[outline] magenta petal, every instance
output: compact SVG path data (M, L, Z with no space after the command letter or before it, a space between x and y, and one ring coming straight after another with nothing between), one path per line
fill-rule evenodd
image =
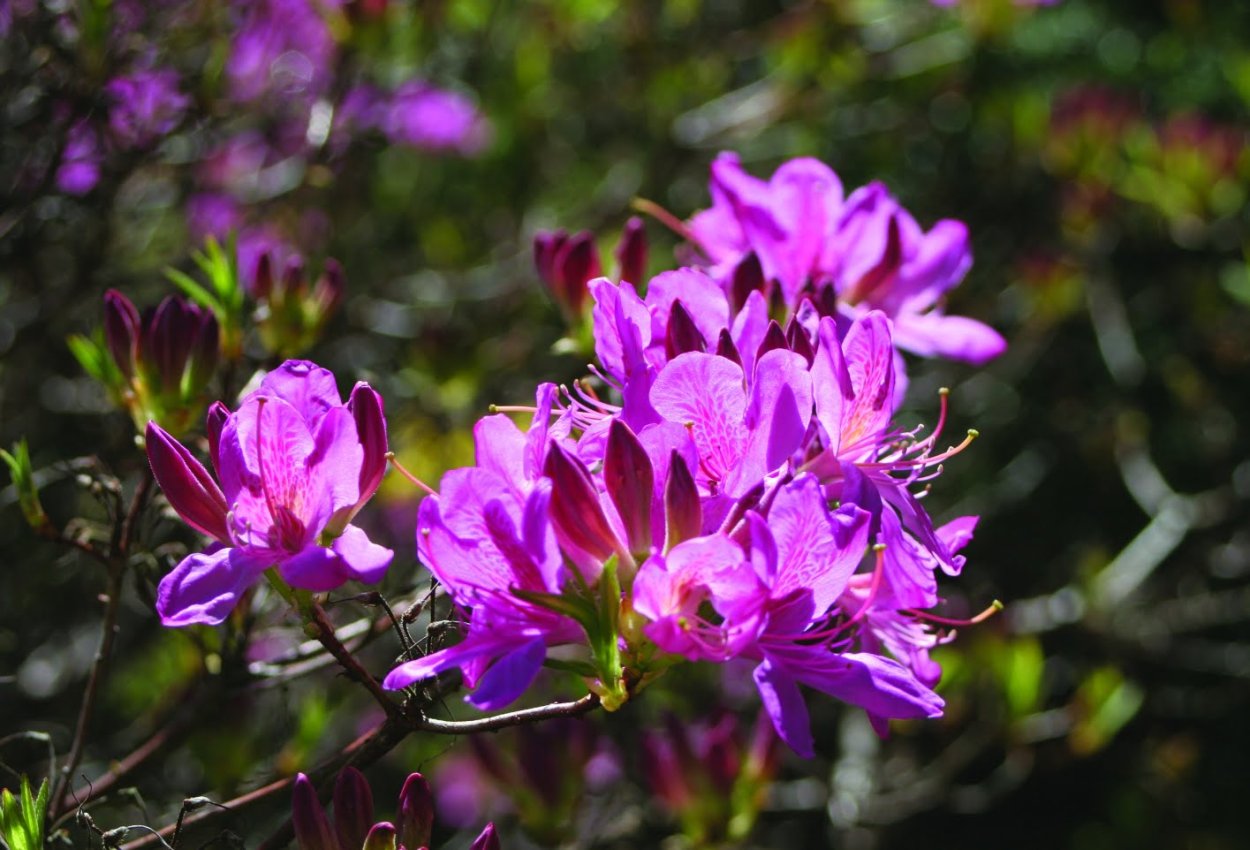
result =
M945 293L954 287L963 279L973 262L971 253L967 226L959 221L946 219L938 222L919 241L914 254L906 263L899 275L898 288L905 302L899 312L924 310L936 303Z
M316 427L314 437L314 450L307 460L308 467L316 469L317 476L326 489L332 511L353 511L361 497L360 484L362 468L365 459L364 450L357 432L355 419L349 409L340 406L326 412Z
M795 590L806 589L812 593L813 613L822 615L838 598L862 559L867 547L869 513L849 505L831 515L816 477L803 474L780 491L769 513L768 523L776 542L780 562L771 595L779 600Z
M788 673L774 665L770 660L766 660L754 669L753 677L759 691L764 706L778 734L800 757L811 759L814 755L814 742L811 731L810 717L797 683Z
M374 584L382 579L393 558L393 551L370 541L363 530L354 525L348 525L332 545L333 550L341 559L352 579L368 584Z
M518 698L526 689L540 670L546 655L546 645L542 637L533 637L496 661L481 678L475 691L466 697L466 701L482 710L494 710L503 708Z
M692 268L683 268L660 273L649 281L645 301L651 312L652 320L652 340L662 340L669 323L669 317L675 301L680 300L706 343L714 343L722 329L727 327L729 322L729 305L723 288L703 272Z
M347 405L355 421L357 435L363 450L363 460L359 474L359 492L361 502L373 495L380 483L387 467L388 440L383 401L380 395L366 383L360 382L353 389Z
M711 480L720 481L728 477L736 468L743 454L745 437L742 421L746 406L742 368L724 358L706 353L686 353L675 358L658 374L650 394L651 403L659 414L670 421L688 428L699 452L700 468Z
M279 566L279 572L283 579L291 586L316 592L325 592L336 588L353 577L347 565L339 555L331 549L314 545L308 547L282 562Z
M988 325L970 318L930 312L925 314L905 314L898 317L895 327L895 339L898 346L921 356L939 355L978 366L1001 355L1008 348L1005 339Z
M308 423L310 430L325 412L343 405L332 372L309 361L299 360L288 360L267 374L258 388L249 398L260 396L276 396L294 407Z
M257 579L268 565L236 548L223 548L211 553L196 553L185 558L158 584L156 608L164 626L179 627L194 624L216 625L222 622L234 608L243 592Z
M767 352L758 362L750 400L744 414L744 423L749 432L749 438L742 454L741 461L724 482L724 493L741 496L758 483L768 474L784 465L803 440L812 414L811 383L807 364L803 357L790 351L780 349Z

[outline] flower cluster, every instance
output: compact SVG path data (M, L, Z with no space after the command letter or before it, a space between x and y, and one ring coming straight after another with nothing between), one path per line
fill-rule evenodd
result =
M478 708L499 708L518 698L541 669L552 646L583 645L585 656L556 662L583 674L606 708L613 709L677 661L753 660L755 683L779 735L801 755L814 747L800 684L865 708L881 730L887 718L936 717L944 705L933 689L941 672L928 653L943 637L923 611L939 602L936 575L958 575L977 518L966 516L936 527L914 491L936 476L942 462L967 444L939 451L940 423L928 437L892 425L901 380L897 348L982 362L1003 349L1001 337L977 321L944 315L940 297L960 280L970 261L966 232L957 222L941 222L926 233L879 185L855 192L845 203L834 172L815 160L791 160L767 182L748 176L728 153L713 165L712 205L687 225L699 264L658 274L640 295L631 282L589 281L598 378L610 396L579 383L573 390L541 385L527 432L501 412L484 418L475 428L476 466L451 471L419 508L418 553L466 614L467 634L463 642L396 667L383 684L398 689L458 667Z
M343 404L331 373L306 361L288 361L274 371L230 413L219 401L209 409L207 424L211 458L218 480L181 444L154 422L147 425L146 442L151 469L174 510L190 525L216 541L207 551L189 555L159 583L156 608L165 626L221 623L252 584L271 568L290 586L316 592L331 590L350 580L379 582L394 554L374 543L351 521L376 490L386 468L387 438L381 397L365 383L356 384L347 403Z

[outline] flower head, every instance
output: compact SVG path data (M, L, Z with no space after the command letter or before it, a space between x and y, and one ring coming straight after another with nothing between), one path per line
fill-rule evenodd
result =
M348 405L343 405L330 372L305 361L286 361L221 422L217 407L210 414L210 439L220 487L191 453L153 422L148 424L148 451L153 471L175 510L192 526L216 539L216 546L186 558L159 584L157 608L165 625L219 624L237 603L242 592L271 567L291 586L325 592L351 580L376 583L392 560L392 551L371 542L360 528L349 523L377 487L387 448L380 398L366 385L358 385Z

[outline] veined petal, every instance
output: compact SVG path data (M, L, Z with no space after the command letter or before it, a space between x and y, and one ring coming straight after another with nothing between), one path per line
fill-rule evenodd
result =
M699 468L705 478L718 482L728 477L738 465L745 447L743 420L746 404L742 369L728 359L705 353L687 353L675 358L659 373L651 390L651 402L659 414L668 420L688 428L699 452Z
M157 592L156 608L164 626L179 627L194 624L215 625L222 622L234 608L243 592L262 574L268 563L252 557L238 548L221 548L214 552L198 553L186 557L160 582Z
M812 415L811 383L807 363L802 356L790 351L779 349L767 353L757 362L750 400L742 419L750 434L740 462L725 479L724 491L731 495L741 495L762 480L768 474L784 465L802 442Z
M331 512L347 509L354 509L360 499L360 478L364 457L364 449L357 432L355 419L347 408L340 406L329 410L322 416L314 434L314 451L308 456L307 465L310 471L315 470L315 477L319 478L328 498Z
M922 684L908 668L893 659L868 653L835 653L820 644L794 644L781 647L770 645L766 651L768 660L772 665L782 668L796 680L883 718L913 718L941 716L944 702L933 690Z
M781 489L769 512L768 525L776 542L780 562L770 596L778 600L799 589L811 590L813 611L818 616L834 604L862 559L867 547L869 514L853 505L846 505L834 512L829 512L817 478L811 475L803 475Z

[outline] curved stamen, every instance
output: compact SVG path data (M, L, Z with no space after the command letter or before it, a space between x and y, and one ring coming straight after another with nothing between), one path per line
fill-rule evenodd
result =
M394 468L407 480L430 495L436 495L436 491L422 481L399 462L393 451L388 451L384 456Z
M903 612L920 620L936 624L954 627L965 627L979 624L987 620L1005 608L1000 600L993 600L990 606L972 618L966 619L953 619L943 617L926 612L909 609L904 609Z

